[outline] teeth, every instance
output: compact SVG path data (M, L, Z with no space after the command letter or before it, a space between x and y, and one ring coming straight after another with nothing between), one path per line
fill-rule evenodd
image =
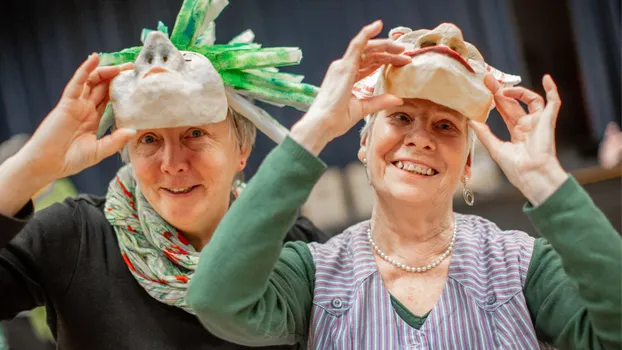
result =
M414 172L422 175L426 175L430 176L435 174L435 171L433 169L425 167L420 165L416 165L412 163L405 163L401 161L399 161L395 163L396 167L410 172Z
M169 188L168 190L175 193L180 193L187 192L193 187L188 187L186 188Z

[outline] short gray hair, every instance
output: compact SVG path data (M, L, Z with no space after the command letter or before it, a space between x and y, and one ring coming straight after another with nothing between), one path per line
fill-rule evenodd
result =
M236 140L242 150L251 150L254 145L257 131L255 125L249 120L231 108L229 108L230 113L227 113L226 119L231 125L231 129L235 134ZM125 146L120 153L121 158L124 163L129 163L129 156L128 145Z

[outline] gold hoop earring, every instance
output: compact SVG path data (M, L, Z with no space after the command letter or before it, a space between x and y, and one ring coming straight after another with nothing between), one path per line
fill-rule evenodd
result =
M470 206L474 206L474 194L472 190L467 187L468 177L467 175L463 176L462 181L464 185L463 192L463 198L466 204Z

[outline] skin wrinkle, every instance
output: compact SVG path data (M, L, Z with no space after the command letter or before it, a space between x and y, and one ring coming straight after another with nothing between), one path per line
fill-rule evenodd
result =
M467 159L469 133L465 117L454 111L426 100L408 99L405 104L409 107L401 107L380 113L370 121L370 127L363 137L360 158L367 158L369 175L374 188L375 207L372 215L375 241L384 252L412 266L428 262L435 259L445 251L453 234L452 197L463 173L470 173L470 168ZM411 159L422 160L440 172L431 178L409 183L407 189L400 189L395 178L385 179L395 154L406 155ZM403 111L412 118L414 122L402 127L402 135L393 135L392 126L387 127L386 118ZM443 120L449 120L459 130L452 134L433 132L430 125ZM434 181L435 191L422 187L421 181L432 181L432 178L439 178ZM426 131L420 131L424 123ZM378 161L381 165L375 165Z
M141 130L129 143L128 151L137 185L149 203L161 217L184 234L194 248L199 251L208 243L218 224L227 211L230 204L231 185L238 174L245 166L251 147L244 147L239 139L240 133L231 115L225 121L200 126ZM185 197L170 194L165 188L185 188L191 186L198 186Z

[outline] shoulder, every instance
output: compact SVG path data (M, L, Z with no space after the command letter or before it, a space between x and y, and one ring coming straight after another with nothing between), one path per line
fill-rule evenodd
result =
M460 262L464 269L471 269L470 274L487 275L491 282L509 278L517 278L523 286L532 256L536 239L523 231L515 230L503 230L495 223L485 218L475 215L469 215L455 214L458 221L458 229L454 254L454 258Z
M490 249L495 249L508 252L523 249L533 250L535 238L522 231L509 229L509 230L502 229L495 223L485 218L475 215L470 215L456 214L459 224L459 230L458 234L466 237L469 244L477 244L479 248Z
M89 232L93 227L102 225L107 223L103 211L106 197L84 194L73 197L67 198L61 202L55 203L46 208L36 212L30 225L35 227L48 239L61 239L70 235L79 236L85 231Z
M330 237L327 233L317 227L311 220L304 216L299 215L293 225L289 230L285 238L285 242L301 241L309 243L313 242L325 243Z
M324 243L315 242L308 245L314 259L330 260L340 256L348 256L352 255L353 247L360 239L361 235L366 234L366 231L369 226L369 220L360 222L349 227L342 232L334 236Z

